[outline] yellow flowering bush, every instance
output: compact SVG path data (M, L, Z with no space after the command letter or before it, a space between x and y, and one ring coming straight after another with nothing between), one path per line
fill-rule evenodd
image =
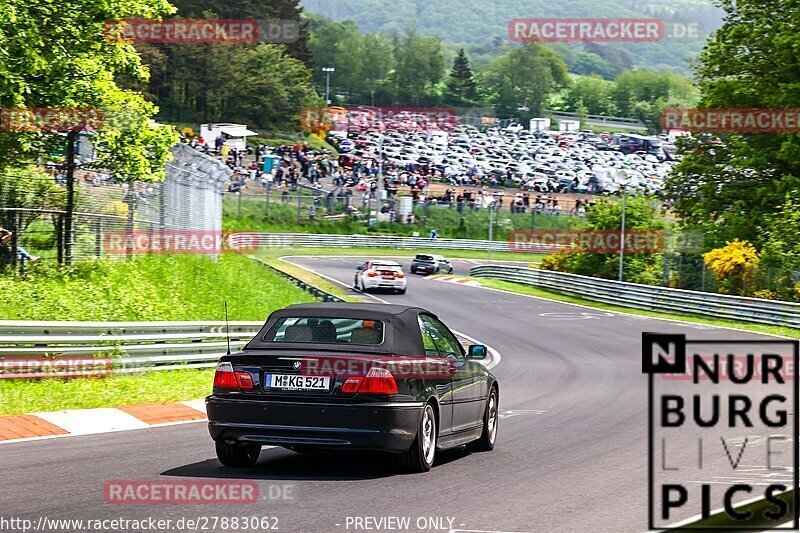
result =
M746 295L755 288L754 283L760 257L758 252L752 244L746 241L736 239L726 243L726 246L707 252L703 256L707 268L716 274L719 292L730 294Z

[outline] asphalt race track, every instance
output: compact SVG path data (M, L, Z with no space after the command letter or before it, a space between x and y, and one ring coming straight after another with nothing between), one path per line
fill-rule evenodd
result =
M378 294L384 301L416 304L437 313L451 328L486 342L502 354L502 361L493 371L500 379L500 405L503 412L495 451L476 455L458 451L441 454L431 472L420 475L397 475L382 457L301 455L279 449L264 449L257 467L251 470L225 469L219 465L203 422L135 431L0 445L4 468L0 500L0 514L36 519L42 516L66 518L171 518L213 516L277 516L279 531L326 532L368 530L354 527L352 517L411 517L411 531L418 531L417 518L444 517L444 527L426 529L519 532L645 531L647 527L647 379L641 367L641 332L685 333L695 339L756 339L755 334L606 312L495 291L429 280L411 274L406 295ZM252 505L109 505L103 499L104 484L110 480L183 479L257 480L263 501ZM294 262L351 285L358 258L292 258ZM465 272L469 264L457 262L456 273ZM287 498L268 499L282 490Z

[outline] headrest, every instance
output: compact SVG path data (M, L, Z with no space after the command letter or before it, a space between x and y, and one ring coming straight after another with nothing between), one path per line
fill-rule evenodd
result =
M304 325L293 325L287 327L284 334L283 342L308 342L312 340L313 336L311 327Z
M373 345L380 344L382 339L382 333L380 330L373 328L360 327L355 329L351 333L351 344L366 344Z

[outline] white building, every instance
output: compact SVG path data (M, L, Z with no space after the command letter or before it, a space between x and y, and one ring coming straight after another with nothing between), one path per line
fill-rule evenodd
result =
M231 148L235 148L239 150L244 150L247 145L246 140L248 136L255 136L259 134L247 129L247 125L230 123L212 123L210 124L201 124L201 128L200 135L203 139L213 150L217 138L222 137L225 145Z

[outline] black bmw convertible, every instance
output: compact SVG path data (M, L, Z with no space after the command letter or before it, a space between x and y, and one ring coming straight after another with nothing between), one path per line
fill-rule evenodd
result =
M486 345L471 345L466 351L453 333L434 314L417 307L384 304L320 303L291 306L272 313L260 331L241 351L221 358L216 370L212 395L206 398L210 433L216 444L217 455L222 465L242 467L255 465L263 445L277 445L300 452L323 450L378 450L395 453L406 471L421 472L431 469L436 451L466 445L474 451L491 451L497 436L499 389L497 381L481 362L488 357Z

